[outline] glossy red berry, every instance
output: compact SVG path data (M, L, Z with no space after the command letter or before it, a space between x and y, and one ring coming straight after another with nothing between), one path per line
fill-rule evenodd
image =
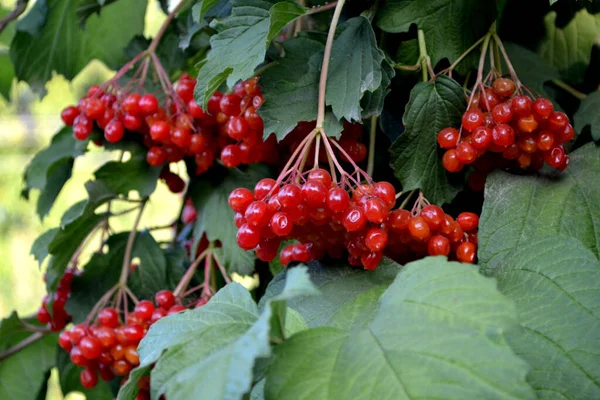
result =
M492 134L493 142L496 146L502 147L506 147L514 143L515 138L515 134L513 128L509 125L504 124L500 124L495 126L492 130Z
M339 213L347 210L350 204L350 197L347 191L342 188L337 187L329 190L327 198L327 206L331 211L335 213Z
M139 112L145 115L149 115L157 112L158 108L158 100L154 95L150 94L146 94L140 98L138 102Z
M388 214L388 208L384 202L379 198L375 197L371 197L366 200L363 207L364 214L369 222L377 224L381 224L387 218Z
M386 205L390 209L395 205L396 201L396 192L394 186L388 182L384 181L374 183L373 190L373 195L381 199Z
M566 155L563 145L558 145L544 153L544 159L546 163L552 167L557 168L562 164Z
M269 208L266 202L260 201L254 201L249 204L245 211L244 217L246 220L248 225L258 228L262 228L268 225L271 216L269 212Z
M456 256L458 261L465 263L474 263L476 255L476 248L475 244L468 242L463 242L457 247L456 252Z
M445 236L439 235L435 235L429 239L427 248L429 256L448 256L451 250L451 246L449 240Z
M168 290L162 290L155 294L155 300L156 304L166 310L166 309L170 309L175 303L175 298L172 292Z
M76 117L78 116L80 112L78 108L75 106L69 106L64 109L61 113L61 118L64 123L68 126L72 126Z
M155 167L163 165L167 160L167 153L162 147L154 146L149 149L147 153L146 159L149 165Z
M79 346L81 353L86 359L90 360L95 359L99 357L102 350L101 344L96 338L89 336L85 336L80 340Z
M370 270L375 270L376 268L379 264L383 256L383 252L370 252L363 254L360 258L360 260L365 269Z
M192 136L190 132L187 128L176 128L170 131L170 139L173 144L182 148L186 148L190 146Z
M286 236L290 234L293 228L293 223L290 217L287 213L279 212L274 214L271 218L270 223L271 230L278 236Z
M445 217L445 213L440 207L433 205L426 205L421 211L419 215L427 224L431 230L436 230L440 228L443 222Z
M498 123L506 124L510 122L513 116L513 112L511 106L508 102L503 102L494 107L492 111L492 117L495 122Z
M479 150L485 150L489 147L493 140L493 136L492 129L485 127L477 127L473 132L471 136L471 145L474 149Z
M246 188L237 188L232 191L229 197L228 202L233 211L242 213L243 214L251 203L255 201L254 196L250 190Z
M138 314L140 318L146 320L150 319L153 313L155 308L153 303L150 301L146 300L142 300L135 306L134 311Z
M241 159L239 149L236 145L231 144L224 147L221 152L220 157L221 161L226 167L231 168L235 168L241 163Z
M476 160L477 156L477 152L471 144L466 142L461 142L456 148L456 155L458 160L463 164L471 164Z
M464 165L458 160L457 153L455 149L448 149L444 154L442 160L443 167L450 172L458 172L462 169Z
M366 216L364 212L360 209L355 206L347 211L344 217L343 222L344 226L348 232L358 231L364 228L368 221Z
M100 324L107 327L114 328L119 324L119 319L118 312L113 308L104 308L98 315L98 320Z
M525 116L531 114L532 106L532 102L530 98L526 96L522 95L520 96L516 96L511 99L511 103L512 111L516 114L520 116Z
M98 381L98 376L96 372L96 371L91 368L86 367L81 371L80 376L80 381L82 385L85 389L92 389L97 385Z
M393 210L389 215L388 220L390 226L392 230L397 231L402 231L408 229L408 224L412 217L409 211L402 209Z
M307 181L302 187L301 192L305 202L309 207L316 208L324 207L326 203L328 194L328 190L326 186L322 183L317 181Z
M240 105L241 99L238 95L234 94L227 94L221 98L219 106L220 106L220 111L229 116L237 116L241 113Z
M239 229L236 236L237 242L240 247L245 250L250 250L255 248L258 244L260 240L260 230L247 224L243 224Z
M562 112L553 112L550 116L547 121L547 125L549 130L557 134L563 133L566 127L569 122L567 115Z
M456 147L459 137L459 131L454 128L443 128L439 133L437 137L438 144L445 149L450 149Z
M388 236L386 232L382 229L378 228L372 228L365 234L365 245L372 251L383 251L387 244L388 240Z
M290 210L296 209L302 202L302 191L300 187L296 185L292 184L285 184L280 190L277 195L277 199L283 209Z
M554 107L551 101L545 98L538 98L533 102L532 106L532 110L537 119L544 120L549 118L552 114L554 110Z
M485 119L484 115L483 115L482 111L476 108L468 109L464 114L462 118L462 124L463 128L470 132L472 132L476 128L480 126L484 125Z
M459 214L456 220L461 227L465 232L470 232L474 230L478 227L479 217L474 213L468 212L464 212Z
M118 120L111 120L106 126L104 130L104 135L106 140L111 143L115 143L120 141L124 135L124 128L122 123Z
M526 116L522 116L517 120L517 124L518 128L521 132L527 133L531 133L533 132L538 128L539 124L537 120L535 119L534 115L531 114Z
M59 335L58 342L59 346L63 349L68 352L70 352L73 346L71 340L70 334L69 331L64 331Z
M515 90L515 86L514 82L510 79L506 78L497 78L493 83L492 88L494 92L498 95L502 97L509 97L513 94Z
M411 236L416 239L423 241L428 239L431 231L429 226L424 218L418 216L411 219L408 224L408 228Z
M141 97L138 93L133 93L126 96L121 105L124 111L128 114L135 116L139 114L140 113L139 102Z

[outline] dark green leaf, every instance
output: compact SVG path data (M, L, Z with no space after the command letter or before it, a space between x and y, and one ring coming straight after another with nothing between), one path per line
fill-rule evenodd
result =
M305 14L306 9L296 2L290 1L282 1L273 5L269 11L270 15L270 23L268 36L267 40L270 41L289 23L299 17Z
M195 23L199 23L205 18L203 17L210 15L209 11L214 7L217 8L220 6L223 7L225 6L219 3L229 3L229 0L200 0L192 7L191 12L192 17Z
M59 228L52 228L40 235L34 242L30 251L30 254L33 255L35 260L38 261L39 266L41 266L48 255L49 255L48 248L50 244L59 230Z
M112 191L117 194L128 196L129 192L133 190L137 191L142 198L148 196L154 192L158 178L160 174L161 167L150 167L146 160L146 154L147 150L140 145L132 149L131 154L131 159L125 162L113 161L106 163L94 173L97 180L101 180Z
M591 129L592 136L596 141L600 140L600 92L595 92L588 95L582 102L574 117L574 125L577 132L581 134L582 130L589 125Z
M47 371L54 367L57 348L56 342L57 338L57 334L50 334L37 341L5 359L0 362L0 398L8 400L37 400L38 393L45 383Z
M0 49L0 93L6 100L10 99L10 92L15 75L14 68L11 61L7 50L3 49Z
M371 117L380 115L383 110L384 102L385 98L390 91L389 86L393 77L395 76L395 71L388 61L384 59L381 66L382 72L382 78L380 87L373 92L365 92L361 100L362 113L361 118L366 119Z
M417 39L411 39L400 43L397 51L395 61L400 64L408 66L412 66L417 64L420 56L419 52L418 41Z
M544 84L551 80L559 77L558 71L537 54L523 47L513 43L504 43L505 48L510 58L511 63L515 69L518 76L522 83L535 92L540 93L545 93Z
M187 257L186 250L180 247L175 247L173 248L167 248L164 254L167 265L167 284L165 288L174 290L177 285L185 273L190 264Z
M557 68L564 79L574 83L583 82L586 69L591 59L592 48L600 34L600 14L592 15L585 9L581 9L569 23L563 27L556 26L557 13L553 11L547 14L544 19L546 34L539 45L538 52L546 61Z
M387 288L393 280L400 269L401 266L386 258L374 272L357 269L348 266L342 267L335 267L325 266L318 262L310 262L309 267L309 274L314 285L323 293L319 297L300 297L289 301L288 306L297 311L303 316L309 327L328 326L333 326L336 316L345 305L356 299L363 293L375 288ZM288 270L286 269L272 280L259 304L261 308L265 306L267 301L282 292ZM377 299L369 305L375 308Z
M48 171L48 176L45 187L41 191L37 202L36 209L38 216L42 219L47 215L66 182L71 176L73 165L73 160L63 160L52 165Z
M401 399L424 398L462 399L473 398L509 398L534 399L533 392L524 380L529 366L513 354L503 337L504 331L517 325L515 306L500 294L494 281L480 275L475 266L448 262L442 257L430 257L405 266L381 298L374 318L367 327L351 331L327 327L311 329L296 334L275 348L275 356L266 377L265 399Z
M118 67L124 60L124 48L133 37L142 33L147 2L143 0L122 0L105 7L102 14L89 17L84 30L79 25L76 13L80 2L75 0L48 0L36 2L31 11L35 15L44 15L47 8L47 18L26 18L17 25L17 32L11 44L10 52L18 79L27 81L35 92L45 94L45 83L51 78L53 71L63 75L68 79L72 79L93 59L99 59L111 67Z
M502 263L501 267L490 271L497 277L499 290L515 302L520 319L522 328L508 332L507 339L514 351L533 367L526 378L540 398L556 397L572 399L590 399L600 397L600 355L597 350L600 339L600 322L598 313L600 302L600 264L594 254L587 249L576 239L558 236L538 236L521 243Z
M63 215L61 219L61 228L67 225L84 214L93 212L101 205L117 197L115 193L101 180L87 181L84 186L86 190L88 198L72 205Z
M441 75L434 82L420 83L413 88L403 118L406 130L393 144L390 150L391 154L390 161L395 175L401 182L404 190L421 189L431 203L440 204L451 201L458 192L459 187L449 182L448 175L441 162L441 155L438 150L437 135L441 129L459 125L466 105L464 92L460 84L448 77Z
M285 50L285 57L278 60L276 65L266 70L260 78L260 85L265 101L258 111L264 122L264 131L266 136L274 133L280 141L301 121L311 121L316 120L317 114L318 86L320 71L323 56L324 46L322 41L314 38L301 36L282 43Z
M227 200L231 191L239 187L253 188L257 181L267 176L266 168L253 165L248 168L246 172L235 169L228 170L227 174L221 182L213 183L200 179L191 182L188 193L195 205L198 215L197 219L194 225L193 235L197 242L205 233L209 241L219 240L223 246L217 250L220 261L226 265L228 271L246 275L250 274L254 269L255 256L253 252L240 249L236 240L237 229L234 224L234 213L228 205Z
M543 234L558 234L577 238L596 255L600 255L600 208L596 206L600 201L600 186L597 178L600 174L600 151L593 142L571 153L570 166L562 174L554 173L538 176L517 176L498 171L488 176L485 191L485 198L480 222L478 256L480 262L491 268L500 266L505 256L531 237Z
M495 2L474 0L387 0L385 4L379 11L377 22L378 26L386 32L408 32L411 25L416 24L418 28L424 31L428 53L435 65L443 58L447 58L452 61L456 59L467 49L487 32L496 18L496 7Z
M78 6L76 10L77 18L80 25L81 25L83 29L85 25L88 18L95 13L100 14L102 8L109 5L113 3L118 0L79 0Z
M129 275L129 283L131 288L140 298L151 299L157 292L166 288L167 282L167 264L165 256L161 248L149 232L143 231L138 234L135 240L133 249L132 256L140 258L140 265Z
M31 333L26 328L22 320L18 316L14 310L9 316L1 320L0 321L0 353L2 353L9 348L15 345L22 340L28 337Z
M384 54L377 46L377 41L369 20L361 16L348 20L345 24L342 31L333 44L330 62L330 67L327 80L326 103L332 107L333 112L338 119L344 118L348 121L361 121L361 114L362 110L360 103L363 96L367 91L372 93L381 86L382 78L382 68L381 64L384 58Z

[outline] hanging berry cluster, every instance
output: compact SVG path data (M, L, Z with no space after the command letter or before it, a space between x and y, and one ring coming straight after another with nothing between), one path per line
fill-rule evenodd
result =
M146 334L149 326L165 316L185 310L187 308L176 303L176 298L172 292L164 290L156 294L154 303L148 300L141 301L136 304L133 312L126 314L123 322L117 308L105 307L98 313L96 322L92 324L82 323L62 332L59 337L59 346L70 354L70 359L73 364L84 368L80 374L80 381L87 390L95 387L98 382L98 376L105 381L110 381L117 377L126 379L130 371L139 364L139 358L136 347Z
M367 269L375 269L385 254L398 258L417 258L428 254L449 256L454 249L457 260L474 263L476 238L477 218L473 213L468 219L467 230L448 216L439 207L428 205L421 195L411 214L405 210L392 210L396 202L396 191L389 182L374 182L370 176L359 168L339 143L326 137L320 129L314 129L300 144L277 180L267 178L257 182L253 192L245 188L237 188L229 195L229 205L236 212L235 223L238 228L237 241L240 247L247 250L255 249L258 258L264 261L271 261L276 257L282 241L294 239L301 243L286 246L279 255L283 266L292 261L306 262L328 256L338 259L347 254L349 263L354 266L362 266ZM332 145L354 166L354 173L348 174L337 161ZM324 145L327 159L330 163L332 174L318 167L321 139ZM314 157L314 168L306 172L301 170L309 156ZM336 178L336 169L340 174L340 182ZM315 146L314 153L311 148L314 140Z
M71 294L71 285L77 269L72 268L68 268L63 275L59 283L56 291L52 294L46 294L43 299L42 304L37 313L37 319L40 324L47 325L53 331L57 332L61 330L71 321L71 316L65 311L65 305ZM52 299L52 315L48 309L48 304Z

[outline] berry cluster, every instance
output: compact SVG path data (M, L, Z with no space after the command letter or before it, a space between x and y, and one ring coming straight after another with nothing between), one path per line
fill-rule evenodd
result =
M68 268L63 275L59 283L57 290L52 294L46 294L43 299L41 307L38 309L37 316L38 322L43 325L48 325L53 331L57 332L61 330L71 321L71 316L65 311L65 305L71 294L71 284L76 271L74 268ZM48 309L48 304L50 300L53 300L52 307L52 313L51 315Z
M396 191L389 182L380 182L359 185L349 193L344 187L333 183L330 173L319 168L309 171L303 184L292 182L282 185L273 179L267 178L257 182L253 192L245 188L237 188L229 195L229 205L236 212L235 223L238 228L237 242L240 247L247 250L255 249L258 258L264 261L272 261L277 255L280 244L283 240L295 239L301 243L286 246L279 255L283 266L292 261L306 262L323 258L326 254L333 258L341 258L347 251L349 264L371 270L376 268L384 254L397 258L422 256L427 254L449 256L454 249L457 260L464 262L474 262L475 256L476 231L478 220L476 214L463 214L457 223L438 207L420 203L411 213L403 209L391 211L396 202Z
M217 156L224 165L231 168L256 162L272 162L277 159L276 140L272 135L267 141L263 141L263 121L256 111L264 101L257 84L258 78L254 78L236 85L233 93L227 94L216 92L209 100L206 113L194 100L193 95L196 81L187 74L182 74L175 86L159 97L165 97L161 104L153 93L142 94L130 91L128 86L122 87L113 79L101 87L94 85L88 90L87 95L78 102L77 106L69 106L62 111L61 118L66 125L73 126L74 137L85 141L92 133L95 125L103 131L105 140L111 143L121 142L127 132L132 132L131 139L143 142L148 149L147 160L149 165L157 166L180 161L186 156L195 158L197 175L204 172L214 163ZM171 190L178 189L183 185L173 179L165 179Z
M155 304L147 299L136 304L133 312L128 314L124 323L120 321L119 312L114 308L107 307L101 310L98 314L96 323L91 325L79 324L61 333L59 337L59 346L70 353L71 363L84 368L79 376L83 386L88 389L95 387L98 381L98 376L107 382L117 377L127 377L130 371L139 364L137 349L138 344L142 340L151 324L166 316L185 310L184 306L176 304L176 299L172 292L164 290L157 293L155 297Z
M536 99L524 94L518 94L513 80L506 78L496 78L491 87L485 87L471 97L469 108L462 116L462 125L460 130L450 127L440 131L437 138L438 144L446 150L442 160L444 168L450 172L458 172L466 165L475 163L489 152L500 154L502 158L522 168L530 168L539 170L545 163L561 171L568 167L569 159L562 144L574 139L574 130L566 114L554 110L552 102L545 98L540 97ZM474 165L478 173L485 173L486 167ZM491 160L498 160L497 156L491 155ZM507 167L511 164L501 163Z

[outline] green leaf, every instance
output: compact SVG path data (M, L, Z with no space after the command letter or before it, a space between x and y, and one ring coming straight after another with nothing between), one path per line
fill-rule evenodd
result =
M45 336L5 359L0 362L0 398L8 400L36 400L39 392L46 382L47 373L55 364L56 352L58 347L56 346L57 338L57 334L51 334Z
M98 384L92 389L85 389L81 383L80 379L80 375L82 368L74 365L70 360L69 353L59 348L57 356L57 367L59 374L59 382L62 393L66 396L68 393L75 392L85 393L86 400L106 400L114 398L109 383L99 379Z
M589 125L591 129L591 133L594 140L600 140L600 92L594 92L590 94L582 101L580 106L574 116L574 126L578 133L580 134L585 127Z
M84 215L70 223L56 232L53 239L48 246L48 252L51 256L46 273L46 287L49 292L54 291L57 287L60 280L73 255L79 246L96 226L105 218L105 216L91 213Z
M384 59L384 54L377 46L377 41L369 20L361 16L348 20L341 28L343 29L333 44L327 81L326 100L327 105L331 105L333 112L338 119L344 118L348 121L361 121L361 111L360 102L365 92L373 92L380 87L382 79L382 69L381 64Z
M317 262L309 263L309 274L314 285L321 291L322 295L317 297L299 297L288 302L288 306L301 314L309 327L328 326L334 326L336 316L344 306L357 298L363 293L375 288L387 288L393 280L400 269L399 265L389 259L385 258L375 271L367 271L347 266L341 267L329 267ZM286 269L272 280L259 304L261 309L266 306L266 302L283 291L288 270ZM377 298L371 305L375 307Z
M479 261L489 268L494 268L500 265L508 253L520 246L525 241L540 234L552 234L570 236L578 239L596 255L600 255L600 209L596 206L600 201L600 186L596 177L600 175L600 151L593 142L571 153L569 168L562 174L555 173L543 174L538 177L532 176L516 176L505 172L497 171L489 175L486 183L484 203L480 221L478 253Z
M193 19L195 23L200 23L208 13L208 12L212 7L216 6L220 3L225 2L222 0L200 0L193 6L191 10L191 14Z
M269 11L270 15L268 41L271 41L287 24L306 13L306 9L296 2L290 1L282 1L284 2L279 2L273 5Z
M4 27L4 28L0 33L0 44L9 47L10 43L15 32L15 23L10 23ZM4 18L14 10L0 6L0 18Z
M18 316L14 310L9 316L1 320L0 321L0 353L2 353L9 348L13 346L30 335L30 332L26 328L22 320Z
M213 92L226 81L228 86L232 87L238 81L251 77L256 67L264 61L267 47L272 38L276 34L273 30L284 25L299 15L297 7L295 12L291 12L294 6L288 5L277 6L273 11L274 20L271 24L271 9L277 1L273 0L231 0L232 8L231 14L224 22L213 24L219 33L211 37L211 51L208 55L206 61L199 70L195 93L196 102L205 106Z
M266 377L265 399L393 399L432 398L455 399L485 398L492 399L508 398L533 399L534 393L524 380L529 366L513 354L503 337L504 332L516 325L516 311L514 305L500 294L493 280L480 275L475 266L448 262L442 257L431 257L405 266L381 298L375 317L367 327L351 331L328 327L310 329L296 334L277 347Z
M428 53L434 65L442 59L447 58L451 61L455 60L474 43L486 33L496 18L496 2L473 0L387 0L378 13L377 25L386 32L408 32L411 25L416 24L418 28L424 31Z
M30 251L30 254L33 255L35 260L38 261L40 268L47 257L49 253L48 249L50 244L59 230L59 228L52 228L40 235L34 242Z
M115 193L121 195L128 196L130 191L137 191L142 198L147 197L154 192L159 175L162 167L150 167L146 160L146 154L147 150L140 145L132 147L131 157L127 162L111 161L105 164L94 173L97 180L103 181L106 186Z
M413 88L403 118L406 130L393 144L390 150L391 155L390 162L396 176L402 184L404 190L421 189L431 203L440 204L451 201L459 191L459 186L450 182L447 173L442 164L442 158L438 148L437 135L441 129L459 125L466 106L464 91L458 83L450 78L442 75L436 78L435 82L419 83Z
M234 224L234 212L229 208L227 200L229 195L235 188L244 187L252 189L259 180L267 176L267 169L261 166L253 165L244 172L237 169L231 169L227 171L227 175L220 180L213 182L199 179L191 181L188 194L193 201L197 211L198 216L194 225L193 236L198 242L204 233L210 241L219 240L222 244L221 248L217 249L218 258L227 268L229 272L236 272L242 275L250 275L254 269L255 254L251 251L245 251L239 248L236 239L237 229Z
M389 87L392 79L395 75L395 71L388 61L384 59L381 66L382 72L382 78L380 87L373 92L365 92L361 100L362 113L361 118L366 119L375 116L379 116L382 112L385 98L390 91Z
M110 67L117 68L124 60L124 48L134 36L142 34L147 2L143 0L122 0L105 7L101 15L95 15L88 18L85 29L80 28L77 18L78 0L48 0L36 2L30 13L43 14L46 6L48 18L35 20L25 19L17 24L17 32L11 44L10 53L18 79L28 82L35 92L45 94L45 84L52 76L53 71L63 75L68 79L72 79L93 59L99 59Z
M48 147L38 152L26 167L23 180L24 184L22 195L27 199L31 189L36 189L40 190L40 195L38 199L37 206L38 215L42 218L48 213L66 181L70 178L73 164L75 158L84 154L88 144L88 140L80 141L74 138L71 127L64 127L54 135L51 142Z
M4 49L0 49L0 93L5 99L10 100L10 92L15 75L14 68L9 56L8 51Z
M591 60L592 49L600 33L600 14L592 15L585 9L580 9L567 25L561 28L556 25L557 12L553 11L547 14L544 18L546 33L538 47L538 53L549 63L557 68L563 78L573 83L583 83L585 72Z
M545 93L544 84L551 80L559 77L559 74L555 67L549 63L537 54L517 44L504 42L504 45L513 66L518 76L522 83L533 91L539 93Z
M94 14L99 14L104 7L113 3L118 0L80 0L76 11L77 18L80 25L84 30L87 19Z
M116 194L102 181L96 180L94 181L89 181L84 184L88 197L88 198L72 205L63 215L61 219L61 228L67 225L84 214L93 212L100 206L117 197Z
M131 256L140 258L140 263L137 269L130 274L129 279L129 283L132 290L141 298L153 298L154 294L161 290L165 289L167 284L167 263L166 258L161 248L148 231L142 231L137 234Z
M266 70L262 75L259 82L265 101L258 111L263 119L265 136L274 133L278 140L282 140L301 121L314 121L317 117L318 86L324 47L323 41L310 37L300 36L281 43L285 50L285 57L279 59L274 66Z
M524 242L504 260L501 267L490 270L497 278L499 290L515 302L520 318L522 329L509 332L506 338L516 354L522 357L532 368L526 379L541 398L591 399L600 397L600 355L597 350L600 339L600 320L599 316L600 296L600 263L594 254L587 249L576 239L557 236L536 236Z

